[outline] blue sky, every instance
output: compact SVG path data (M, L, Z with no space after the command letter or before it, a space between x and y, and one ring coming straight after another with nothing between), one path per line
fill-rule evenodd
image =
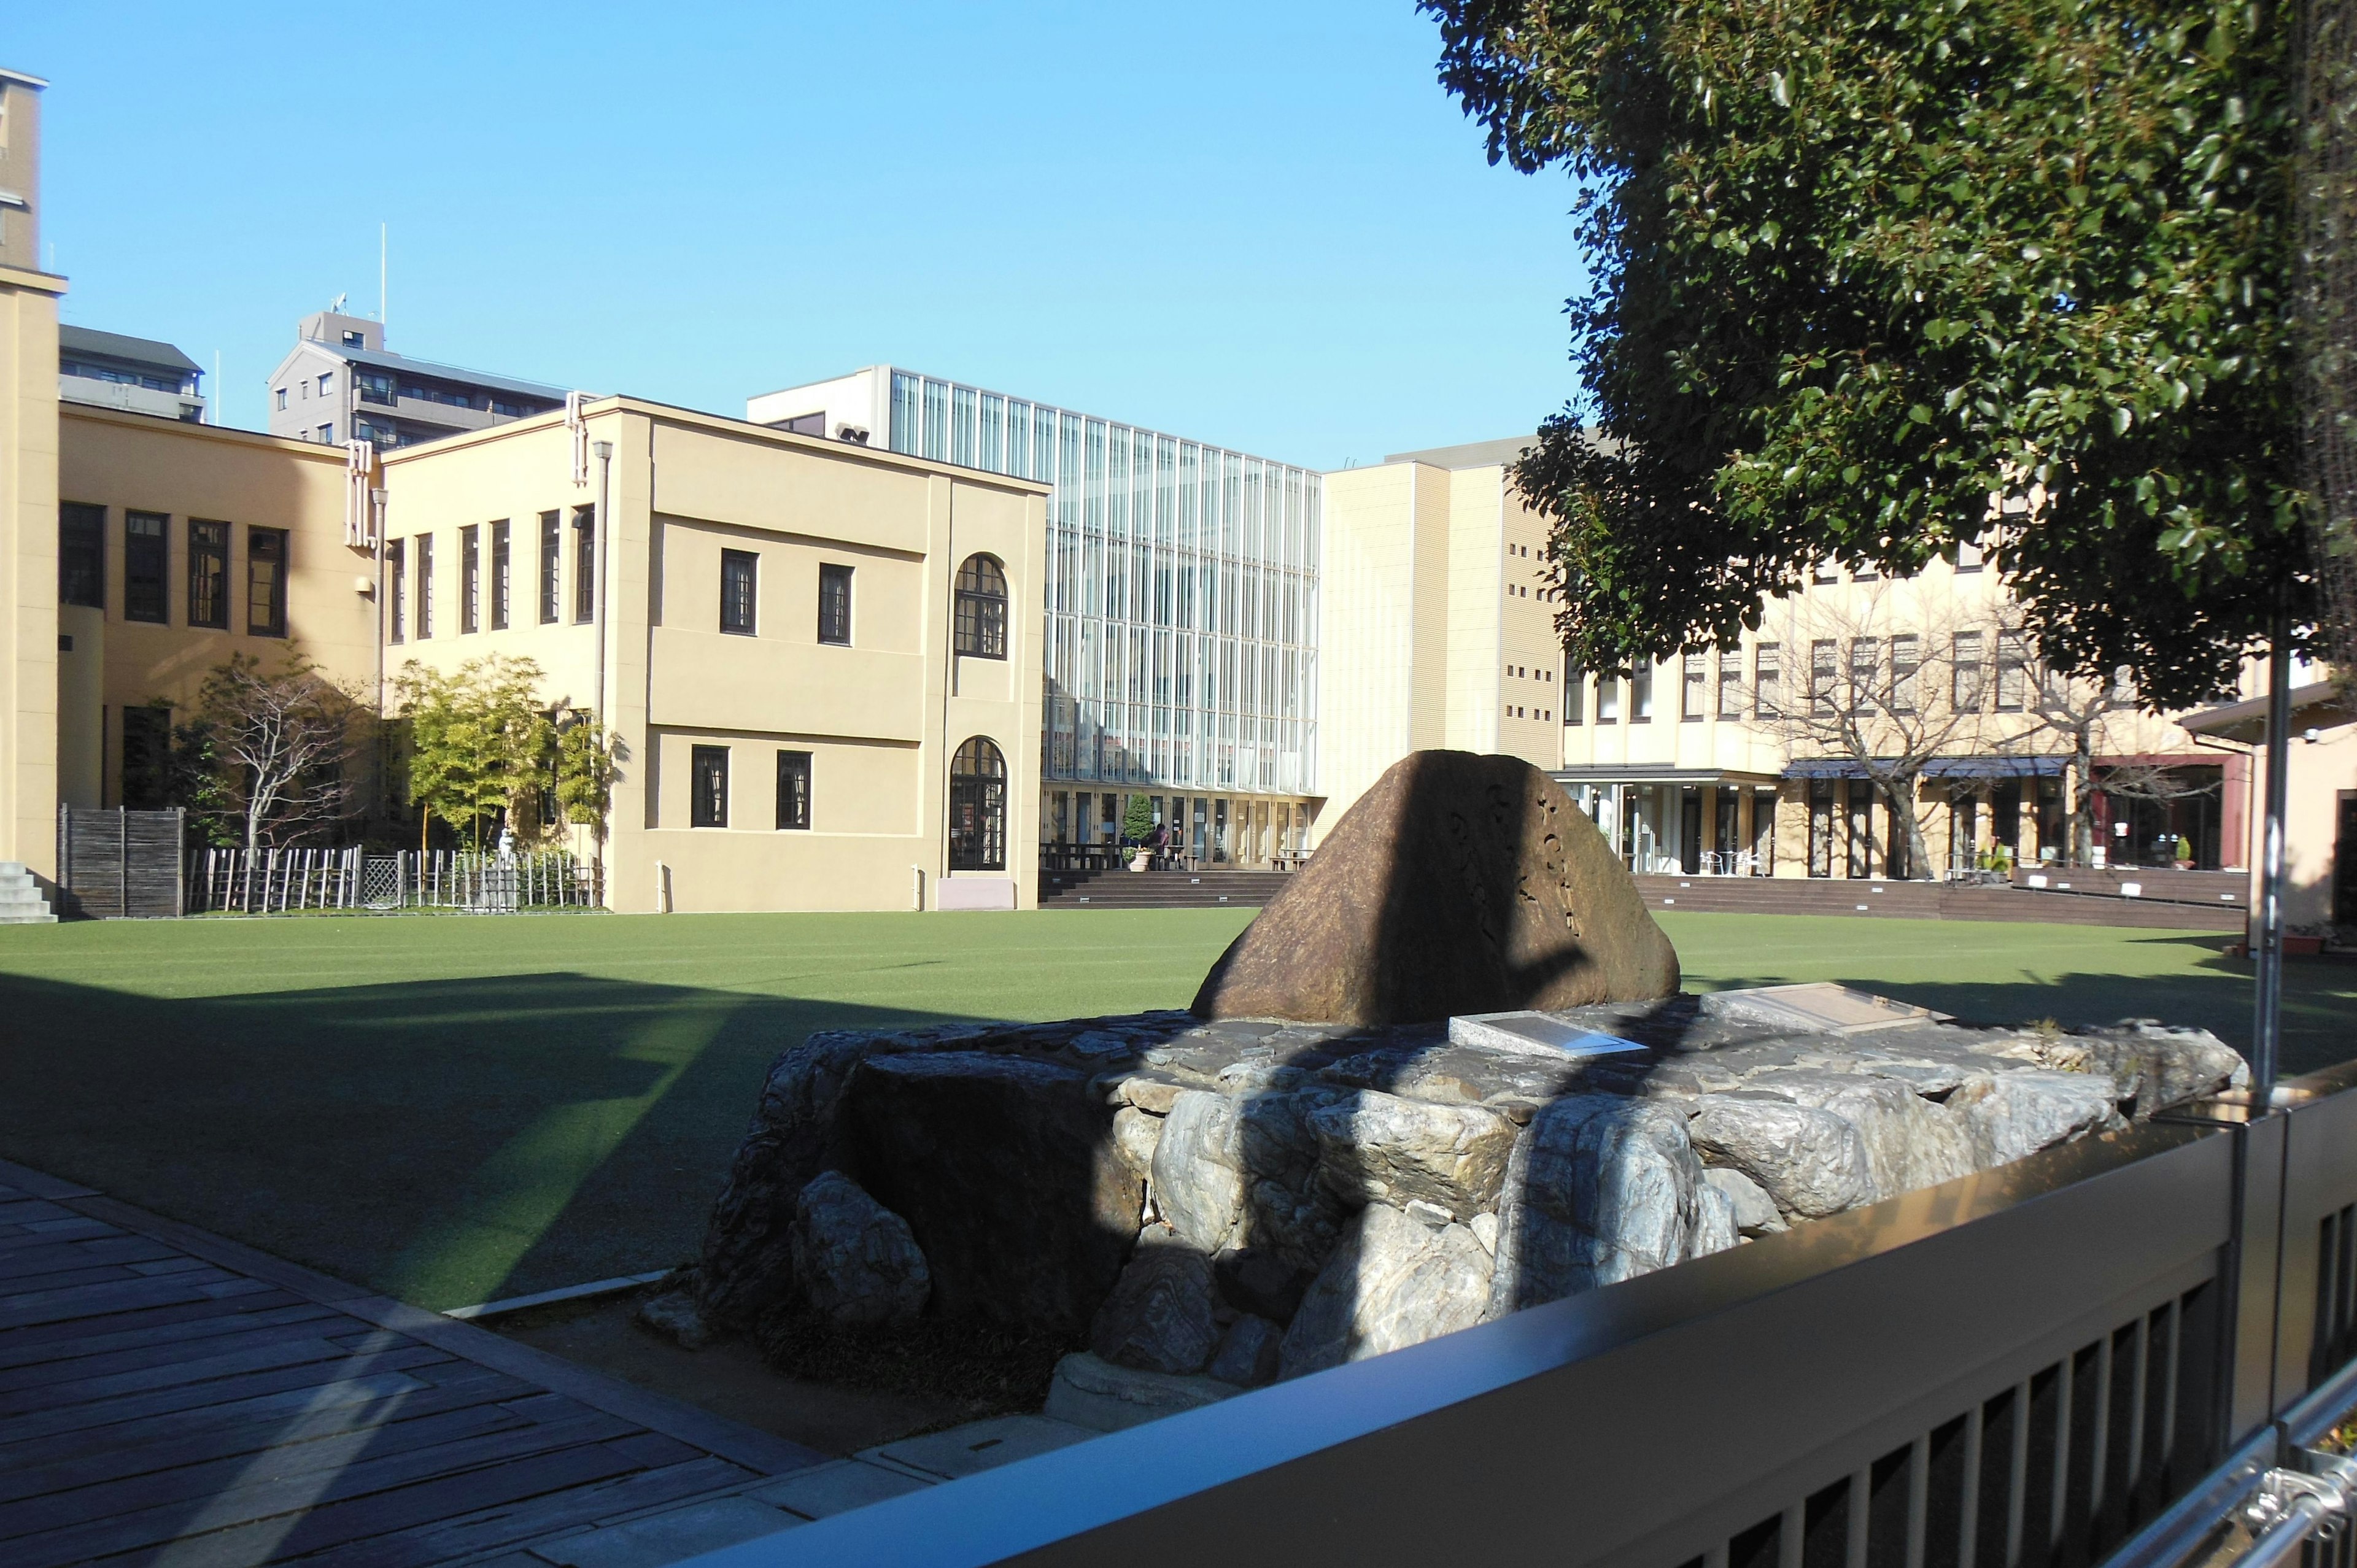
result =
M357 314L375 311L379 221L391 227L390 348L415 356L740 415L745 396L886 360L1317 467L1530 430L1572 392L1561 301L1579 286L1567 180L1490 167L1477 130L1436 84L1437 28L1401 0L1169 7L967 4L626 6L410 4L360 9L240 2L234 5L77 4L10 18L0 64L47 77L44 242L70 282L66 321L173 340L207 366L222 355L224 424L260 425L263 381L290 346L295 319L345 292Z

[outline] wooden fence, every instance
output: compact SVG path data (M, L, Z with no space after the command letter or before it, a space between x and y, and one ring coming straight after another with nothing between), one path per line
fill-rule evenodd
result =
M189 890L191 910L271 914L321 910L361 910L377 912L435 908L487 914L563 908L594 908L602 904L602 881L595 865L566 852L534 852L505 858L466 852L372 854L353 846L346 849L207 850L197 856Z
M100 918L177 917L185 908L185 867L182 852L185 812L180 810L144 811L80 809L59 806L58 833L58 881L63 895L59 914Z

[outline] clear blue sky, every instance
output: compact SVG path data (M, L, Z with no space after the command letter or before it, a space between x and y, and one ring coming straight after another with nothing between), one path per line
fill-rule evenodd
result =
M376 309L378 222L391 224L390 347L410 355L741 415L745 396L886 360L1317 467L1530 430L1572 392L1561 301L1578 287L1567 180L1490 167L1477 130L1436 83L1437 28L1404 0L1163 6L973 4L567 5L396 4L361 9L242 2L232 5L73 5L10 17L0 64L47 77L44 242L70 282L66 321L173 340L208 367L222 355L224 424L260 425L264 379L290 346L295 319L347 292L356 314Z

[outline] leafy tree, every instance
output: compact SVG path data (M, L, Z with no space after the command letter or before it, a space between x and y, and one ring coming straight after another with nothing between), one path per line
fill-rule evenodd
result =
M1144 844L1151 835L1154 823L1150 799L1145 795L1132 794L1127 799L1123 832L1125 842L1134 844Z
M556 758L556 796L564 822L594 828L602 838L609 801L615 749L596 715L579 711L560 725Z
M1975 539L1988 542L2050 662L2087 676L2126 666L2144 702L2183 705L2223 693L2267 631L2280 588L2303 618L2311 602L2298 480L2299 422L2287 310L2291 114L2281 81L2287 47L2276 0L2191 8L2152 0L1422 0L1443 27L1442 79L1487 130L1490 156L1527 172L1561 165L1583 182L1577 211L1593 286L1570 305L1576 361L1597 430L1555 417L1516 471L1521 489L1555 520L1562 630L1577 661L1602 671L1731 638L1823 558L1904 575Z
M353 767L368 719L359 698L321 673L306 657L291 649L279 669L269 671L252 655L236 654L209 673L199 692L196 718L178 727L166 784L171 799L213 819L247 851L286 845L313 832L337 827L355 816L361 798Z
M556 747L554 727L535 696L544 674L535 661L494 656L468 662L453 674L408 662L397 679L402 714L409 725L408 788L411 800L479 844L486 820L505 811L512 822L529 820L528 800L546 783Z

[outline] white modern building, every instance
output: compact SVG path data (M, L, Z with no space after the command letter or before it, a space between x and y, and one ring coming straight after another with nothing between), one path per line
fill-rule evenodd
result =
M1318 719L1322 476L1309 469L882 364L835 379L749 398L746 416L754 423L1049 483L1041 837L1048 856L1117 839L1125 795L1147 794L1160 821L1204 864L1264 865L1305 849L1319 798Z

